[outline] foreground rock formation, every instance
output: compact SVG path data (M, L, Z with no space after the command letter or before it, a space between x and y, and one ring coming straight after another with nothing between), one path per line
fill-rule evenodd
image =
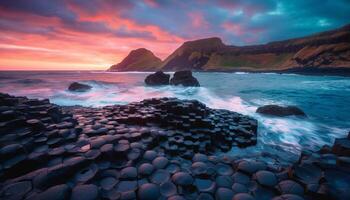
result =
M295 115L293 116L301 116L306 117L306 114L299 108L295 106L286 106L270 105L267 105L260 107L255 111L258 113L264 114L267 115L277 116L282 117Z
M85 92L91 89L92 87L88 85L76 82L73 82L73 83L69 85L68 89L69 91L80 92Z
M62 108L52 104L47 100L33 100L22 97L14 97L4 94L0 94L0 175L0 199L173 199L276 199L347 199L349 195L349 138L339 139L333 149L325 146L320 153L304 152L299 162L288 168L275 167L260 161L237 160L226 155L218 156L217 153L230 150L232 145L243 147L256 144L257 120L229 111L211 109L197 101L183 101L171 98L151 99L122 106L108 106L101 108L70 107Z

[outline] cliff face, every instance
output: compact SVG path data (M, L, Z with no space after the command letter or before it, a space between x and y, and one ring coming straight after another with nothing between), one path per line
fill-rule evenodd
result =
M162 68L165 70L176 70L183 69L202 70L206 71L213 70L227 71L236 70L251 70L255 71L264 70L279 70L297 67L350 67L350 25L339 29L301 38L269 43L264 45L243 46L241 47L224 45L219 38L210 38L187 42L182 45L163 62Z
M110 70L125 71L154 71L160 69L166 71L186 70L205 71L233 71L248 70L253 71L276 70L284 70L292 68L308 67L327 68L338 68L342 67L350 69L350 24L341 28L335 30L324 32L306 37L275 42L268 43L263 45L241 46L230 46L223 43L220 38L209 38L185 42L162 62L151 52L145 49L134 50L120 63L111 67Z
M127 57L126 57L119 63L110 67L108 71L154 71L158 69L161 65L161 61L162 60L157 57L150 51L144 48L140 48L130 52Z

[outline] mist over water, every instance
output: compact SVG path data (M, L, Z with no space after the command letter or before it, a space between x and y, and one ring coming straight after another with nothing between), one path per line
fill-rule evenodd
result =
M31 98L48 98L53 103L64 106L77 105L96 107L115 104L124 104L149 98L158 97L176 97L182 99L196 99L204 103L211 108L226 109L254 117L259 121L258 142L256 146L243 149L234 148L228 153L238 157L257 156L267 156L266 159L271 159L270 153L280 162L289 162L298 158L301 149L307 149L316 150L323 145L333 143L335 137L344 137L350 129L350 79L343 77L317 76L287 75L276 74L222 73L193 73L202 86L198 88L174 86L148 87L144 85L144 79L149 73L78 72L0 72L0 92L21 96L27 96ZM295 105L301 108L309 117L303 118L294 117L282 118L265 116L255 113L258 107L266 104ZM76 81L93 86L92 90L84 93L71 92L67 90L70 83Z

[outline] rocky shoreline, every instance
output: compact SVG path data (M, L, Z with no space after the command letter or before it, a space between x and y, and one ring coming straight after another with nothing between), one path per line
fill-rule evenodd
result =
M350 199L350 137L336 140L333 147L324 147L318 152L303 152L298 162L284 168L272 166L257 159L241 160L224 154L219 156L217 152L228 152L234 145L242 148L256 144L258 135L257 130L257 120L231 111L212 109L197 101L171 98L149 99L121 106L117 105L98 108L76 107L62 107L52 104L47 100L38 100L12 96L0 93L0 199L172 199L220 199L224 200L261 199Z

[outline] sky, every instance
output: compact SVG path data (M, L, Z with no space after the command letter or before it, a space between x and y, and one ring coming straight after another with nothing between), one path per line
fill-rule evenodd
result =
M0 70L102 70L121 61L131 50L143 47L153 51L157 57L164 59L185 41L209 37L220 37L225 44L241 46L245 45L262 44L267 42L304 36L315 33L340 27L350 23L350 0L214 0L199 0L195 1L187 0L100 0L0 0Z

